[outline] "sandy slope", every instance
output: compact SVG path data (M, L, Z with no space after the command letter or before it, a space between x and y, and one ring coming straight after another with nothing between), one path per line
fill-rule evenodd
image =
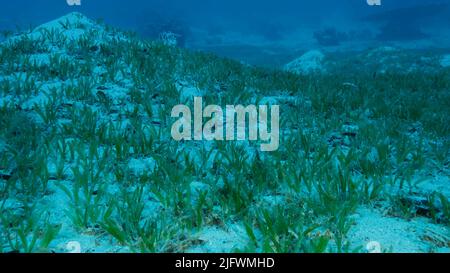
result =
M416 252L439 251L450 252L449 239L450 232L447 226L434 224L427 218L416 218L408 220L389 215L384 208L376 208L368 207L359 209L353 218L355 222L349 234L349 239L354 247L360 246L364 248L369 241L379 241L384 251L403 252ZM81 233L73 227L66 213L68 209L68 198L60 188L51 182L49 193L39 203L40 209L47 212L52 219L62 224L60 233L55 241L51 245L51 249L58 252L67 252L68 243L75 241L80 243L82 252L125 252L130 250L125 247L117 246L111 236L87 231ZM27 35L33 39L42 39L43 32L55 29L60 32L68 39L74 39L92 31L96 33L97 43L107 43L111 38L126 39L120 33L116 33L106 29L80 14L73 13L40 26ZM186 251L215 252L227 252L237 248L245 247L248 238L242 226L234 223L224 227L208 227L192 235L200 243ZM450 182L447 176L438 176L433 180L428 180L416 189L420 195L424 195L428 192L437 191L450 195ZM54 82L44 83L43 92L23 103L23 109L31 108L34 103L43 103L47 98L44 91L53 86L57 87L62 83ZM55 45L49 41L48 45L52 52L33 56L38 62L47 62L51 53L65 54L65 44ZM152 166L152 159L130 159L130 165L137 173ZM125 90L119 86L110 84L108 94L112 99L126 96ZM158 210L159 203L149 201L146 209L150 215ZM13 197L6 202L4 209L9 210L18 209ZM189 91L193 87L188 87L180 90L181 96L193 96ZM105 67L99 66L96 71L100 74L104 71ZM54 166L49 166L50 172L54 172ZM71 27L67 28L64 26L69 22ZM4 101L11 99L7 97L0 100ZM317 68L319 64L315 63L313 68ZM21 38L16 36L13 40ZM70 173L66 173L69 178ZM114 187L110 191L114 191Z

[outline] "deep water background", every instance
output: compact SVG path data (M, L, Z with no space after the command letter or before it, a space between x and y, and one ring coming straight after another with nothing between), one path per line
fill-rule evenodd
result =
M436 3L449 3L449 0L410 0L406 1L388 0L382 0L382 6L378 7L368 6L365 0L344 0L340 1L322 0L233 0L131 0L124 1L116 0L82 0L81 7L68 6L65 0L18 0L12 1L0 0L0 27L5 28L17 25L24 26L32 24L36 25L58 17L72 11L80 11L91 17L104 19L107 23L126 28L137 29L148 20L156 16L167 16L180 19L190 26L224 25L230 28L245 30L264 31L257 26L265 26L269 23L277 24L286 27L295 27L302 24L325 25L358 24L361 18L367 15L394 9ZM440 16L442 26L449 27L450 18L450 12Z
M72 252L79 242L79 252L93 253L146 252L193 253L212 252L364 252L370 242L379 242L383 252L450 252L450 69L449 0L424 1L382 0L382 7L367 6L366 0L304 1L187 0L129 1L82 0L82 7L69 7L65 0L0 0L0 30L14 30L0 33L0 252ZM196 96L205 97L205 104L280 105L280 150L270 153L260 153L258 142L171 141L169 130L175 119L170 119L170 106L191 102ZM108 25L135 31L145 38L160 38L159 42L144 43L111 29ZM245 64L191 50L205 50L237 60ZM30 32L25 29L57 19ZM106 26L84 17L103 19ZM266 69L252 65L275 67L285 70ZM190 50L175 48L175 43ZM165 35L169 30L178 36Z
M365 0L278 0L130 0L126 1L114 0L81 0L82 6L69 6L65 0L22 0L12 1L0 0L0 30L23 30L49 21L74 11L80 12L93 19L99 19L110 25L135 32L144 37L154 39L162 32L170 31L179 34L179 46L202 50L209 50L217 54L233 58L254 64L266 64L269 59L278 65L297 55L303 50L336 47L340 50L357 49L380 46L393 41L409 42L408 47L415 46L419 39L422 47L449 48L450 40L441 37L450 37L450 0L381 0L382 6L369 6ZM346 42L346 49L341 48Z

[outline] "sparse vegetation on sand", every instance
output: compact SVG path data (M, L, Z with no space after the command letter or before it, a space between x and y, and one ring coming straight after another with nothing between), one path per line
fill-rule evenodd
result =
M362 207L381 209L388 216L411 219L421 216L447 229L450 215L448 192L418 192L418 185L433 176L449 177L450 68L407 71L399 69L376 73L370 68L356 65L353 59L342 59L326 73L299 75L279 70L253 67L209 54L185 50L156 41L143 41L134 36L94 22L78 14L71 14L20 36L10 36L0 47L0 252L64 252L67 241L80 241L83 252L96 251L177 252L194 251L319 252L341 252L364 251L365 241L356 242L348 234L356 223L352 216ZM175 104L191 102L190 96L201 93L206 104L246 104L270 100L281 105L281 130L280 150L268 153L259 152L258 143L240 142L176 142L170 136L170 110ZM210 249L202 248L208 230L221 231L220 236L229 235L231 242ZM437 246L429 243L430 249L450 247L447 233ZM410 58L420 58L417 52L411 52Z

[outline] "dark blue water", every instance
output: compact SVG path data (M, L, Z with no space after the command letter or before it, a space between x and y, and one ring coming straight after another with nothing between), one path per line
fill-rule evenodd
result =
M81 6L77 7L68 5L65 0L18 0L14 1L0 0L0 17L1 27L12 27L16 25L38 24L63 15L72 11L80 11L93 18L101 18L114 25L138 29L148 20L156 16L175 18L184 22L189 27L215 25L238 29L248 30L253 28L255 32L262 31L258 26L266 26L270 23L279 27L292 28L303 24L328 25L343 24L359 24L362 17L372 14L382 13L391 10L417 6L425 6L437 3L449 3L449 0L411 0L407 1L387 0L381 0L382 5L377 7L369 6L365 0L346 0L342 1L320 0L281 0L277 1L269 0L132 0L125 1L115 0L81 0ZM415 21L420 17L424 17L429 13L434 17L424 20L421 24L436 23L442 27L449 27L450 18L448 9L437 15L432 8L418 12L411 11L410 17L407 12L402 14L402 23L409 21ZM338 19L342 22L333 21Z
M450 47L450 39L446 38L450 31L450 0L412 0L408 1L380 0L381 6L371 6L366 2L375 0L344 0L340 1L322 0L190 0L130 0L126 1L112 0L80 0L81 6L69 6L66 0L24 0L12 1L0 0L0 30L23 30L49 21L74 11L80 12L93 19L100 19L110 25L135 32L146 38L157 39L162 32L171 32L179 35L179 46L202 50L208 50L218 54L256 64L265 64L267 59L276 60L273 55L290 53L274 62L284 62L298 51L318 48L339 50L358 49L400 43L395 46L446 48ZM266 56L269 51L273 56Z

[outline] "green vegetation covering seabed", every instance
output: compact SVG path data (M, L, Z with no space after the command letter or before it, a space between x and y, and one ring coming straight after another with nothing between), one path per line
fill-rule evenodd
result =
M226 230L231 226L241 226L245 239L228 250L242 252L364 252L364 242L352 242L349 232L356 223L352 216L360 207L383 208L387 216L410 220L420 216L447 229L450 222L449 196L436 191L420 197L414 194L417 185L432 175L448 177L450 142L450 68L405 70L394 69L378 73L377 68L366 63L358 63L358 57L335 60L325 73L299 75L281 70L253 67L209 54L181 49L158 41L143 41L135 36L92 21L79 14L72 14L45 27L39 27L27 33L10 37L0 47L0 252L61 252L68 241L80 241L83 249L83 238L93 238L101 251L142 252L175 252L194 251L205 242L196 235L204 229ZM280 104L280 149L273 152L261 153L258 142L228 142L175 141L170 137L172 107L180 103L191 104L193 95L201 95L205 104L227 105L269 103ZM449 247L450 241L444 236L437 247ZM421 57L405 51L404 60Z

